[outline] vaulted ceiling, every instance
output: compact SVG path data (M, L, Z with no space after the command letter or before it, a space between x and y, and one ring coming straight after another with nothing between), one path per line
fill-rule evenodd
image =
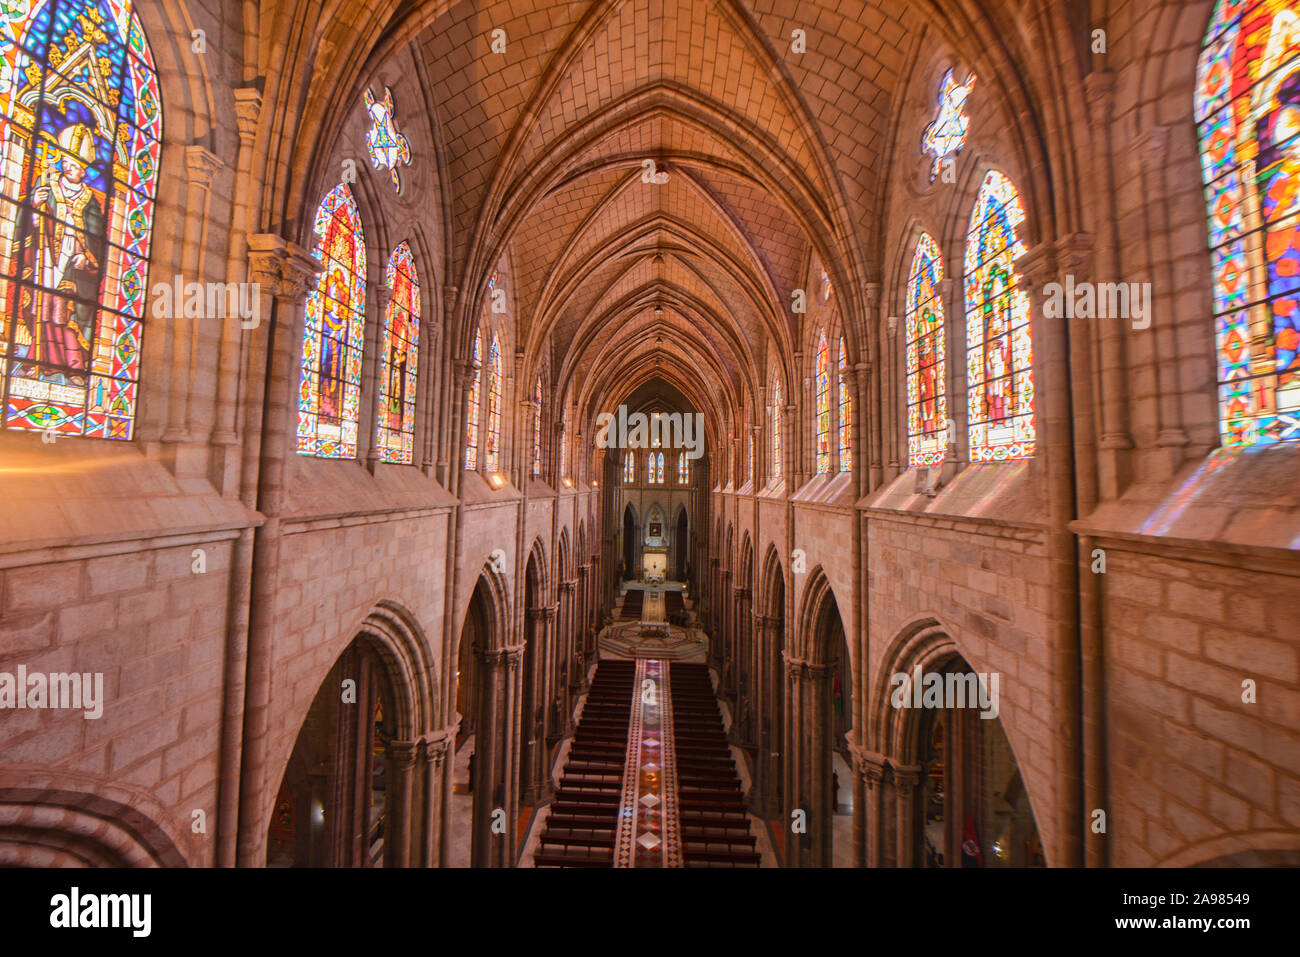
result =
M901 123L932 105L911 99L908 80L920 60L947 49L980 75L1009 149L1020 151L1027 167L1044 165L1043 130L1065 138L1083 103L1060 98L1064 75L1085 65L1087 0L387 0L261 0L258 60L274 79L280 63L300 63L267 91L302 119L284 134L314 158L331 149L348 109L377 70L399 58L414 66L438 145L439 195L429 207L446 224L442 276L455 293L447 331L457 356L467 356L494 269L507 268L514 346L523 351L523 374L549 368L554 397L579 408L580 424L653 378L670 383L709 416L709 429L734 433L753 410L770 368L779 368L790 396L801 373L794 363L805 331L791 308L791 291L815 280L814 264L828 271L852 362L871 361L864 330L872 284L882 281L887 204ZM1031 209L1077 231L1067 180L1045 177L1024 184ZM293 177L298 160L276 188L288 219L317 202ZM667 178L645 182L646 162ZM1042 114L1055 94L1058 113ZM264 228L280 229L274 210ZM1021 68L1050 61L1059 69Z

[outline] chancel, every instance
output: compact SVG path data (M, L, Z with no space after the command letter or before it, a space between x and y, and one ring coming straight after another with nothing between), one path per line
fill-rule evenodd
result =
M1101 868L1300 863L1300 0L572 0L337 0L3 0L0 30L0 865L198 867L840 867Z

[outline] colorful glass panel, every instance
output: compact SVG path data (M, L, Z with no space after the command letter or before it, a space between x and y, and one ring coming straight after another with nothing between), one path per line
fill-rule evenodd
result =
M383 99L378 101L368 87L364 94L365 105L372 122L371 128L366 133L366 146L373 167L378 170L389 170L394 189L400 192L401 186L398 165L411 165L412 153L408 139L396 128L391 90L385 86Z
M532 474L533 478L539 478L541 474L541 442L542 378L538 376L535 387L533 417L533 457Z
M991 170L981 186L967 237L965 259L969 440L971 460L975 463L1002 461L1032 457L1035 451L1034 392L1029 298L1013 263L1026 251L1017 231L1026 218L1018 193L1007 177Z
M488 358L487 397L488 406L487 415L487 443L485 459L485 467L490 472L500 471L501 437L501 410L502 396L501 389L502 379L500 349L497 337L493 336Z
M482 330L475 334L472 357L472 376L467 398L466 421L466 442L464 468L470 470L476 470L478 465L479 427L481 399L482 373L481 357L482 353Z
M774 381L773 390L773 401L771 421L772 425L772 458L771 473L773 478L780 478L782 474L782 448L781 425L781 392L779 383Z
M421 305L418 278L409 244L402 242L393 252L386 267L385 278L389 299L385 312L381 349L380 390L376 437L379 459L396 464L413 464L415 405L418 368L418 348Z
M1195 105L1209 223L1221 442L1225 447L1240 448L1300 438L1300 91L1300 4L1283 0L1220 0L1214 12L1198 65Z
M841 337L839 344L838 370L839 444L840 459L839 466L841 472L850 471L852 467L852 401L850 384L847 377L847 355L844 341Z
M824 333L819 340L816 357L815 430L816 465L818 474L828 473L830 469L831 407L831 399L828 346Z
M935 155L930 177L932 182L938 177L946 157L958 152L963 148L969 128L969 117L964 109L977 78L972 74L964 84L957 83L954 70L949 69L942 80L939 99L939 112L937 118L924 132L922 142L923 152Z
M946 333L944 307L941 294L944 272L942 256L933 238L926 232L918 238L907 282L905 308L906 374L909 467L928 467L941 463L946 453Z
M635 463L634 454L629 450L625 455L623 476L625 484L633 484L635 481Z
M680 452L678 462L678 484L685 485L689 483L689 473L690 475L689 462L685 452Z
M360 388L365 317L365 243L358 209L347 184L339 184L324 199L316 212L314 231L317 238L314 254L321 268L316 287L307 297L302 353L296 450L301 454L327 458L351 458L356 456L360 400Z
M0 0L0 300L0 386L5 427L61 435L130 440L134 432L151 237L160 158L161 102L152 56L132 0ZM178 306L168 298L154 303L154 314L164 317Z

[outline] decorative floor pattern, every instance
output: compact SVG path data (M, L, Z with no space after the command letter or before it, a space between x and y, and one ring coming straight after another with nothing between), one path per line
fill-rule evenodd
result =
M671 692L666 662L656 659L638 659L618 827L615 844L614 867L682 867L681 846L677 804L677 785L671 721Z

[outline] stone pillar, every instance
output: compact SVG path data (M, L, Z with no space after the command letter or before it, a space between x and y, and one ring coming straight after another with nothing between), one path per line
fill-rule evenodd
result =
M549 777L546 772L546 757L549 751L546 735L546 714L549 708L547 670L547 649L552 643L546 640L547 624L546 608L534 607L526 610L526 646L529 650L529 673L525 678L531 690L531 700L526 701L522 712L521 759L524 771L523 798L525 803L536 806L545 800L549 791Z
M809 794L812 806L810 810L811 866L828 867L832 865L833 804L831 752L832 706L830 690L830 666L820 664L805 664L802 669L807 697L806 711L809 742L808 773L810 780Z
M409 867L411 862L411 841L413 829L413 805L414 775L418 741L394 742L388 744L388 785L387 798L390 803L386 808L386 827L384 837L384 860L387 867Z
M501 836L492 834L492 817L497 809L504 809L500 784L506 762L501 745L506 717L503 713L506 700L506 673L505 652L501 649L476 650L479 657L479 716L476 722L471 788L473 795L471 862L474 867L500 866L501 855L498 846Z
M449 751L449 737L441 736L425 740L422 750L420 772L422 772L424 799L422 837L420 849L419 865L426 868L439 866L441 850L441 819L448 810L443 802L442 785L443 764Z
M506 720L503 746L505 776L501 805L505 812L505 833L497 844L499 867L514 867L517 844L515 831L518 817L519 747L521 697L520 693L522 645L505 649L505 691L504 714Z
M896 825L897 837L896 842L898 867L915 867L915 850L914 843L916 802L915 797L921 769L916 766L895 766L894 771L895 788L897 792L896 813Z

